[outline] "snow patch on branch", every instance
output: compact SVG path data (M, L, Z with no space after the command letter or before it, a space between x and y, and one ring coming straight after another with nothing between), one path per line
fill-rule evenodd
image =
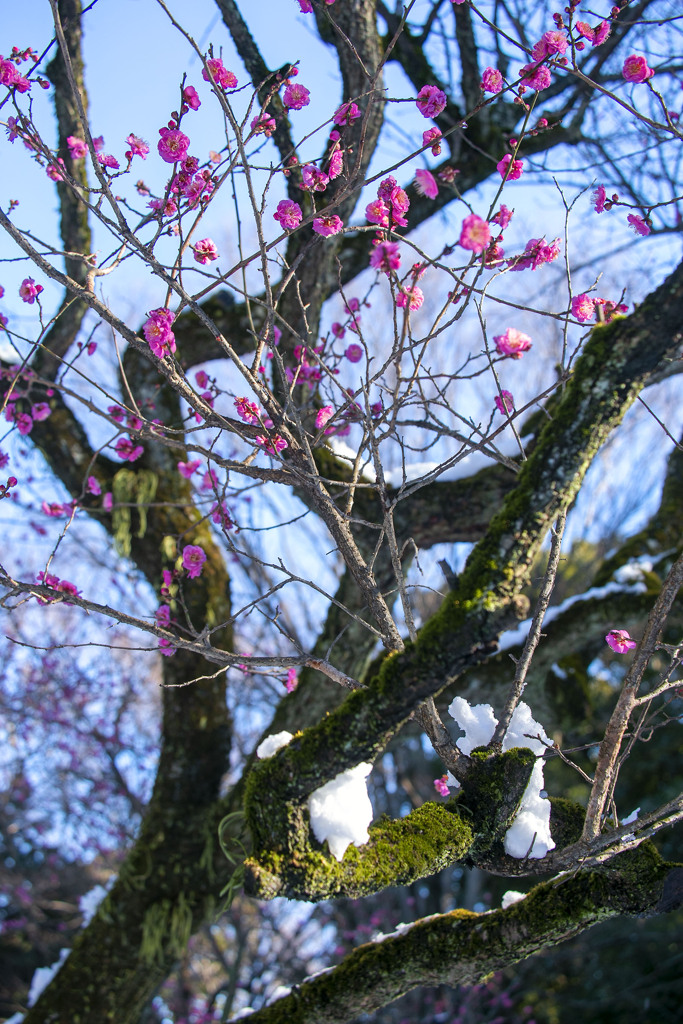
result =
M528 748L539 757L534 766L517 815L505 835L504 847L507 854L517 859L541 859L556 846L550 834L550 819L551 805L544 792L543 762L540 757L551 743L542 726L535 721L527 704L520 702L515 710L502 744L503 752L518 746ZM456 746L468 756L474 748L487 745L493 736L497 721L491 706L486 704L472 705L462 697L456 697L450 704L448 711L466 735L456 740ZM455 781L449 773L448 784L452 785Z
M287 731L282 732L268 736L258 746L256 752L257 757L264 759L272 756L280 749L288 744L294 735Z
M332 780L312 793L308 800L311 827L318 842L322 844L327 840L330 852L340 862L349 844L360 846L369 841L368 827L373 817L372 806L368 796L366 780L372 769L372 764L363 762L339 774Z

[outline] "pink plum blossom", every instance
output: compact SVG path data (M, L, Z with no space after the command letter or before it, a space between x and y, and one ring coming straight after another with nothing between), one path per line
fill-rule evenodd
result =
M189 108L195 111L200 107L201 103L196 89L192 86L186 86L183 91L183 101Z
M207 557L202 547L195 545L188 545L184 547L182 555L182 564L190 579L198 578L201 575L202 569Z
M459 240L459 245L463 248L473 252L478 255L486 249L491 240L491 233L489 225L485 220L475 214L470 214L464 219Z
M392 242L381 242L373 248L370 258L370 266L388 274L393 270L398 270L401 261L398 243Z
M494 336L494 340L498 353L503 356L509 356L518 360L526 350L527 352L532 346L531 339L525 334L514 328L508 328L503 335Z
M255 134L262 134L269 138L276 129L276 121L271 115L264 113L253 118L250 124L251 131Z
M36 285L34 279L29 277L23 280L19 290L19 294L23 301L28 304L33 304L38 295L43 291L43 287L40 285Z
M288 442L283 437L276 433L272 438L262 435L257 436L255 439L256 444L257 444L272 454L276 454L288 447Z
M303 188L309 191L324 191L329 182L329 178L323 171L313 164L307 164L302 167Z
M654 75L654 70L648 66L646 57L633 54L627 57L623 64L622 75L626 81L638 84L646 81Z
M592 199L591 201L596 213L600 214L605 211L606 195L606 191L603 185L599 185L592 194Z
M128 437L122 437L116 442L115 449L118 455L122 460L132 462L136 461L144 452L143 446L139 445L135 445L134 441Z
M542 61L545 57L557 54L563 55L566 52L569 41L567 36L564 32L557 30L550 30L545 32L541 39L534 46L532 52L535 61Z
M317 429L322 429L333 415L334 411L332 406L327 405L320 408L317 413L315 424Z
M194 252L194 259L201 264L205 264L211 261L217 260L219 256L216 245L209 237L199 241L196 245L192 247Z
M335 112L333 116L333 122L340 127L351 124L361 117L361 110L355 102L348 102L341 105Z
M185 159L190 143L189 138L182 132L178 129L169 129L164 127L158 130L161 137L158 142L158 150L159 154L164 161L170 163L174 163Z
M524 85L528 86L537 91L541 91L550 85L552 76L549 68L543 64L532 63L523 66L520 70Z
M573 316L583 324L594 316L596 302L586 294L582 293L573 298L571 304L571 311Z
M411 311L417 311L422 305L424 301L424 295L422 291L418 286L414 285L409 292L400 291L396 299L396 303L397 307L402 308L408 306Z
M101 495L101 487L98 481L94 476L89 476L87 480L86 489L87 493L97 496Z
M69 136L67 139L67 143L72 160L81 159L85 157L88 151L85 141L77 137Z
M494 403L499 412L504 415L512 413L514 410L514 401L512 393L507 390L502 390L500 395L496 395L494 398Z
M638 643L631 638L627 630L613 629L605 636L605 640L609 647L614 651L621 654L636 647Z
M293 83L286 86L283 96L283 103L286 108L293 110L299 110L310 104L310 92L306 87L298 83Z
M313 220L312 227L314 232L324 237L328 237L337 234L343 230L343 223L339 216L335 215L326 215L318 217Z
M631 214L626 218L629 224L637 234L644 236L649 235L651 230L646 221L638 215Z
M286 199L279 202L276 212L273 216L281 225L282 229L288 231L295 230L299 225L303 217L302 210L296 202Z
M234 403L238 414L243 421L249 424L258 424L260 421L260 413L257 405L245 397L240 397L235 399Z
M143 326L143 332L153 354L160 359L166 355L175 352L176 348L175 336L172 331L174 316L172 312L163 306L151 311L148 319Z
M425 117L433 118L439 115L445 108L447 101L447 97L443 91L432 85L425 85L420 90L416 99L416 103L421 114Z
M503 231L507 227L513 217L514 211L509 209L505 204L501 204L500 208L492 219L492 222L498 224Z
M596 29L591 28L587 23L580 21L576 22L575 27L580 36L589 40L593 46L602 44L610 33L610 26L608 21L603 20Z
M286 689L287 693L293 692L296 688L298 684L298 676L295 668L290 668L287 673L286 685Z
M30 415L26 413L18 413L15 417L14 421L20 435L25 436L31 433L34 421Z
M111 170L118 170L120 165L114 156L110 154L98 154L97 159L99 163L103 168L107 168Z
M431 145L431 151L434 156L438 156L441 152L442 131L437 127L431 127L423 132L422 141L423 139L423 146Z
M481 87L483 92L498 93L503 89L504 82L501 72L491 67L487 67L482 74Z
M49 404L45 402L34 403L31 409L31 415L34 421L43 421L51 415L51 411Z
M497 165L497 169L501 176L509 181L519 179L523 172L523 160L514 160L510 154L506 154Z
M360 345L353 343L347 347L344 354L350 362L355 363L359 362L363 356L363 350Z
M508 263L512 271L521 271L527 269L537 270L540 265L554 261L560 253L560 239L556 238L551 243L547 243L545 237L538 239L530 239L525 248L524 253L520 256L510 259Z
M448 797L450 793L447 780L447 775L443 775L442 777L434 780L434 786L439 795L443 797Z
M417 169L415 175L415 187L417 192L423 196L434 200L438 194L438 185L434 177L430 171L426 169Z
M177 463L177 468L180 474L186 479L190 479L200 466L201 464L201 460L194 460L185 462L181 461Z
M389 227L389 209L385 202L381 199L376 199L366 206L365 214L367 219L370 223L374 223L382 227Z
M220 58L208 58L206 64L216 85L220 88L224 90L235 88L238 83L236 76L230 71L225 68L223 62ZM205 81L210 82L211 80L206 68L202 70L202 76Z
M140 156L144 161L149 153L149 145L139 137L133 134L129 134L125 141L129 144L130 148L126 153L126 159L130 160L135 156Z

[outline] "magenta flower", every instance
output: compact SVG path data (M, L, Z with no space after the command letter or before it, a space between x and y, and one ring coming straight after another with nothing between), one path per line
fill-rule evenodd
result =
M144 160L150 151L147 143L139 137L133 134L129 134L125 141L129 144L130 148L125 155L127 160L131 160L135 156L139 156Z
M516 180L521 177L523 170L523 160L513 160L511 154L506 154L497 165L497 169L503 179L510 180ZM512 165L509 171L507 169Z
M350 125L362 115L360 109L355 102L349 102L341 105L335 112L333 116L333 123L339 126Z
M417 311L422 305L424 301L424 295L421 289L414 284L409 292L400 291L396 299L396 303L397 307L402 308L408 306L411 311Z
M459 240L459 245L465 249L473 252L478 255L486 249L491 240L491 232L488 222L475 214L470 214L464 219Z
M347 347L344 354L350 362L355 363L359 362L363 356L363 350L360 345L353 343Z
M651 230L646 221L641 217L631 213L627 218L629 224L637 234L644 236L649 235Z
M583 324L593 317L595 310L595 301L586 294L583 293L573 298L571 304L571 311L573 316Z
M176 646L172 642L172 641L166 638L160 638L158 642L158 647L161 654L167 657L173 656L177 650Z
M115 449L120 458L125 461L134 462L144 453L144 448L140 445L136 446L133 440L128 437L122 437L116 442Z
M151 311L148 319L143 326L143 332L153 354L160 359L166 355L175 352L176 348L175 336L171 330L174 318L173 312L163 307Z
M324 406L318 410L315 423L316 429L320 429L325 426L334 413L333 407L328 405L329 406Z
M487 66L482 75L481 88L483 92L497 93L502 91L504 84L502 74L497 70Z
M342 231L343 227L343 221L336 215L326 215L314 219L312 225L313 231L318 234L327 237L334 235Z
M293 692L296 688L298 684L298 678L297 673L295 668L290 668L287 673L286 685L286 689L287 693Z
M520 71L524 84L537 91L541 91L549 86L551 82L551 73L548 67L543 64L531 63L522 67Z
M14 421L20 435L25 436L31 433L33 426L33 419L28 413L19 413L14 416Z
M244 397L240 397L235 399L234 403L238 414L243 421L250 424L256 424L260 422L260 416L258 406L253 402Z
M592 194L592 199L591 201L596 213L600 214L605 211L606 191L603 185L599 185Z
M174 163L185 159L190 143L189 138L182 132L178 129L169 129L164 127L158 130L161 137L158 143L158 153L165 162Z
M631 638L627 630L613 629L604 637L608 645L614 652L622 654L636 647L638 643Z
M201 460L194 460L185 462L181 461L177 463L177 468L180 474L186 479L190 479L192 476L201 465Z
M575 27L580 36L589 40L593 46L602 44L610 33L610 26L608 21L603 20L596 29L591 28L586 22L576 22Z
M33 304L38 295L43 291L43 287L40 285L36 285L33 278L26 278L23 281L19 289L19 294L23 301L28 304Z
M288 447L288 442L278 434L275 434L272 438L262 435L257 436L255 439L256 444L257 444L272 454L276 454Z
M512 393L507 390L502 390L501 394L494 397L494 404L500 413L506 415L512 413L514 410L514 401Z
M503 231L507 227L513 217L514 211L509 209L505 204L501 204L500 208L492 219L492 222L498 224Z
M56 182L64 180L64 175L61 171L65 170L65 165L63 159L59 157L56 164L52 163L45 170L46 175L52 180Z
M182 561L183 568L187 571L189 579L197 578L201 575L202 569L207 557L204 551L200 546L194 545L188 545L183 548Z
M503 335L493 337L498 353L503 356L509 356L516 359L520 358L524 352L529 350L532 346L531 339L525 334L513 328L508 328Z
M296 202L287 199L279 201L276 213L273 215L274 219L280 223L282 228L287 231L295 230L299 225L303 217L302 211L300 207Z
M370 266L389 274L390 272L399 268L401 260L398 243L392 242L382 242L375 246L370 256Z
M118 170L120 165L114 156L110 154L98 154L97 159L100 165L104 168L108 168L111 170Z
M508 261L511 271L521 271L527 269L537 270L540 265L554 261L560 253L560 239L556 238L550 244L546 243L545 237L538 239L530 239L526 246L523 254Z
M101 495L101 487L98 481L94 476L89 476L87 480L86 489L87 493L97 496Z
M233 528L234 524L230 517L224 501L220 503L214 503L211 510L211 518L214 523L221 526L224 529L229 530Z
M381 199L376 199L366 206L365 214L368 221L382 227L389 227L389 209L385 202Z
M324 191L329 182L328 176L321 170L313 164L307 164L302 168L303 188L309 191Z
M219 255L215 244L209 237L200 241L194 246L192 246L194 253L194 258L198 263L203 264L219 259Z
M283 103L286 108L293 110L299 110L310 104L310 93L308 89L299 83L294 83L286 86L283 96Z
M437 127L431 127L423 132L423 146L431 145L431 151L434 156L440 155L441 149L442 131Z
M645 57L636 55L630 55L624 62L622 73L624 79L629 82L636 83L643 83L653 76L655 72L648 65Z
M209 469L203 476L201 486L201 490L214 490L217 486L218 480L215 471Z
M438 185L434 177L430 171L425 169L417 169L415 175L415 187L417 192L423 196L434 200L438 194Z
M450 794L448 785L447 780L447 775L443 775L442 777L434 780L434 786L438 793L443 797L448 797Z
M52 411L48 403L44 402L34 403L31 409L31 415L34 421L43 421L49 417Z
M67 143L71 157L75 160L84 158L88 151L85 141L77 137L69 136L67 139Z
M235 88L238 83L236 76L230 71L225 68L220 58L208 58L206 64L216 85L220 88L224 90ZM211 79L205 67L202 71L202 78L209 83Z
M250 124L251 131L255 134L262 134L269 138L276 129L276 121L271 115L264 113L254 117Z
M421 114L425 117L433 118L439 115L444 109L447 102L447 98L444 92L432 85L425 85L420 90L416 99L416 103Z
M548 30L534 46L532 52L534 58L537 62L543 60L545 57L557 54L563 55L566 51L568 46L568 40L567 36L564 32L557 30Z
M196 89L192 86L186 86L183 91L183 101L189 108L196 111L200 107L201 103Z

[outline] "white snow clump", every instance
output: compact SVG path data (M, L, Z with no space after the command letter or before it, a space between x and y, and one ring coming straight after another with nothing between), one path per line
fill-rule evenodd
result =
M524 899L526 895L526 893L513 890L508 890L503 894L501 904L502 909L505 910L511 905Z
M271 757L281 748L287 745L294 735L287 731L283 731L277 734L274 734L265 738L258 747L256 751L257 756L261 759Z
M27 1000L27 1005L29 1008L35 1005L44 990L56 975L70 953L70 949L64 948L61 949L58 961L49 966L39 968L34 972Z
M550 801L541 794L544 788L543 761L539 759L535 764L516 817L505 836L504 847L507 854L518 859L541 859L556 846L550 834ZM471 705L464 698L456 697L449 707L448 712L465 732L465 736L456 740L456 746L468 756L475 747L484 746L491 740L497 723L493 710L489 704ZM534 720L529 706L521 701L514 712L502 745L503 752L518 746L529 748L539 757L551 743L542 726Z
M373 816L372 806L368 796L366 780L372 769L372 764L363 762L343 772L311 794L308 801L311 827L318 842L322 844L327 840L330 852L340 862L349 844L360 846L369 841L368 828Z

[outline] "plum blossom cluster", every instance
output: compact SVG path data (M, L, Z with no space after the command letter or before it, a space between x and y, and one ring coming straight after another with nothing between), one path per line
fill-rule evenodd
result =
M56 592L54 598L38 596L37 600L39 604L44 605L60 599L58 595L66 595L75 597L79 597L81 593L73 583L65 579L61 579L55 575L47 572L39 572L36 578L38 582L42 585ZM70 604L71 602L65 600L64 604Z
M631 638L628 630L618 629L613 629L605 636L605 640L609 647L616 653L625 653L637 646L637 642Z
M584 292L573 297L571 304L571 313L580 323L584 323L596 316L600 316L602 321L608 322L617 316L625 314L628 310L627 304L619 303L599 297L592 298Z
M519 359L527 351L532 347L532 342L529 336L514 328L508 328L502 335L494 336L494 341L497 351L501 356Z
M556 238L549 244L544 237L539 239L530 239L522 255L508 259L507 264L511 271L520 271L528 269L535 270L544 264L552 262L560 255L560 239Z
M406 227L408 223L406 217L410 204L407 194L391 175L381 182L377 192L377 199L366 206L366 219L371 223L376 224L381 228L392 228L397 226Z
M52 410L47 400L35 401L31 395L34 373L26 368L15 365L3 369L0 373L0 378L12 383L11 397L4 407L4 418L8 423L12 423L20 435L26 436L32 432L35 423L45 421L51 414ZM50 388L40 393L50 399L54 394L54 390ZM0 468L5 465L7 461L0 461Z
M150 311L148 319L143 326L143 332L153 354L159 359L176 352L176 343L172 328L174 320L174 315L168 308L163 307Z

